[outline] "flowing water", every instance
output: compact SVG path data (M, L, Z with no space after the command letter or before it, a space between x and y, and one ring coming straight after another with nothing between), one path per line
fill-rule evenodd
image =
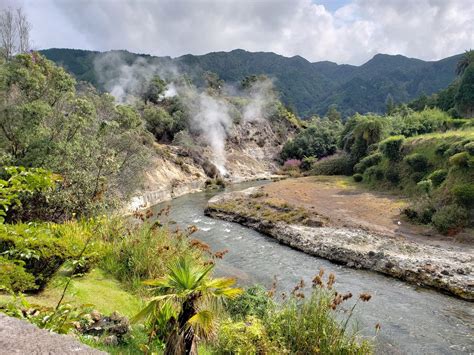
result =
M228 249L228 254L217 263L216 274L236 277L240 285L262 284L269 288L276 275L279 292L289 292L303 278L308 285L321 268L336 274L336 289L340 292L352 292L355 296L362 292L369 292L374 296L369 302L358 305L353 318L360 332L367 336L373 336L375 332L375 324L380 323L382 328L376 339L377 353L395 354L474 354L474 309L473 304L431 290L419 288L372 272L352 269L336 265L326 260L310 256L281 244L255 231L237 224L205 217L203 212L208 200L219 191L189 194L166 203L155 206L155 210L171 204L170 218L181 226L196 225L200 230L193 236L209 244L214 251ZM252 182L231 186L226 190L239 190L266 182Z

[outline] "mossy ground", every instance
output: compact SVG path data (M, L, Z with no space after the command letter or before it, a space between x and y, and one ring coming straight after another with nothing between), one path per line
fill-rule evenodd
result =
M63 303L70 303L75 305L90 304L94 305L94 308L104 314L110 314L115 311L130 318L138 313L144 304L138 297L126 291L122 285L114 278L96 267L85 275L80 277L75 277L70 284L65 298ZM36 295L30 295L26 297L27 301L32 304L49 307L54 307L60 298L64 287L65 278L59 272L48 285L45 290ZM11 299L8 295L0 295L0 304Z

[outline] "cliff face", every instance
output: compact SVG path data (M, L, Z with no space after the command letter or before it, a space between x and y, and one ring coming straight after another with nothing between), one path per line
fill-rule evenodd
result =
M157 144L155 148L156 152L150 168L146 173L144 186L129 203L128 210L134 210L147 207L185 194L199 191L205 188L206 181L218 175L212 163L212 152L209 147L201 146L197 149L191 149L178 146ZM276 160L286 138L282 137L283 133L277 131L269 121L263 120L254 122L248 122L234 125L228 135L225 148L227 176L223 177L225 181L231 183L268 178L275 174L277 167ZM293 127L288 127L285 136L291 133Z

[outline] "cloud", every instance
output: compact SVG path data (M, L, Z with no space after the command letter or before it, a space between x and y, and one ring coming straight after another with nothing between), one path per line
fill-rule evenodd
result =
M273 51L286 56L300 55L311 61L330 60L340 63L362 64L376 53L402 54L429 60L433 60L459 53L474 46L474 6L471 0L355 0L339 7L336 11L330 11L316 0L262 0L258 1L202 0L119 1L55 0L24 0L34 27L33 39L39 47L76 47L99 50L124 49L135 52L175 56L188 53L201 54L213 51L224 51L240 48L252 51Z

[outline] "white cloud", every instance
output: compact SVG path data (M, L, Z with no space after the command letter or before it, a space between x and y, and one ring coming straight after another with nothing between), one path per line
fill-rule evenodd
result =
M433 60L459 53L474 46L474 2L470 0L355 0L333 12L311 0L261 0L257 1L203 0L192 1L180 0L140 1L110 0L94 1L80 0L26 0L25 5L34 27L33 38L37 46L44 48L53 47L71 47L101 50L124 49L135 52L175 56L190 53L197 54L239 48L254 51L273 51L286 56L300 55L311 61L330 60L342 63L361 64L377 53L401 54L424 59Z

